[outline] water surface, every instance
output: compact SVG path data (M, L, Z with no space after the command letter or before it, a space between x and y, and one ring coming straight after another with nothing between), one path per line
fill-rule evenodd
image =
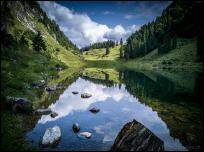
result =
M156 75L156 80L144 75L143 73L132 71L123 71L121 77L121 73L117 73L121 83L111 80L111 76L106 77L108 73L105 74L105 78L98 78L88 75L79 77L76 81L69 85L59 97L57 101L49 105L49 108L58 113L58 117L52 118L48 115L43 115L38 121L32 131L28 132L26 136L27 140L32 141L33 145L43 150L110 150L111 147L117 135L122 128L124 124L135 119L149 129L164 142L164 146L165 150L187 150L191 143L196 144L197 135L193 133L190 135L182 135L183 132L190 131L188 127L192 129L203 130L200 128L200 112L190 113L188 112L194 110L200 111L197 106L188 101L180 96L181 92L190 96L193 94L192 89L188 87L179 85L160 75L161 76ZM58 145L53 148L44 148L40 146L45 130L49 127L52 127L58 125L61 129L62 136ZM75 122L79 123L81 130L79 131L87 131L92 133L91 139L81 139L72 130L72 126ZM93 94L91 98L83 99L80 95L85 92ZM100 112L96 114L90 112L89 109L94 107L100 108ZM193 117L197 121L197 125L192 122ZM79 91L77 95L72 94L72 91ZM174 123L180 123L185 126L181 127ZM177 99L177 103L174 101L169 101ZM177 112L181 115L179 118ZM188 126L191 120L191 126Z

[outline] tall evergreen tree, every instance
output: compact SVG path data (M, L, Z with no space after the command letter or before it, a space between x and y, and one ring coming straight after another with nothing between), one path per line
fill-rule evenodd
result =
M44 50L45 51L46 50L46 46L41 34L39 30L37 34L38 35L34 38L33 42L33 46L34 50L38 51L39 52Z

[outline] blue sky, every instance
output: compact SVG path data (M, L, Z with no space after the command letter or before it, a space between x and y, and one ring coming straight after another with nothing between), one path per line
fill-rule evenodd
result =
M137 30L143 25L154 20L156 16L160 16L162 12L171 2L169 1L69 1L45 2L41 1L39 3L42 8L47 14L51 19L55 20L67 37L80 48L92 43L109 40L118 40L122 37L125 41L131 34Z
M93 20L97 22L102 24L106 23L109 27L113 28L115 26L121 23L124 27L133 25L134 24L139 24L141 25L153 20L155 17L161 15L162 11L170 4L170 1L117 1L92 1L94 2L86 1L72 1L68 2L64 1L57 1L57 3L69 8L79 13L86 13Z

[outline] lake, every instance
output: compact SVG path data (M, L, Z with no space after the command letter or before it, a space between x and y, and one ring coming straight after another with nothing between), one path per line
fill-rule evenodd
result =
M69 84L65 90L61 91L58 95L54 92L49 93L51 97L57 96L53 102L49 103L47 107L58 113L57 117L53 118L48 115L44 115L39 118L34 127L26 134L26 138L34 146L44 150L109 150L113 144L116 137L124 125L134 119L141 123L163 141L165 150L181 150L200 149L202 144L203 135L203 113L199 100L203 94L199 91L203 80L200 73L170 72L157 73L150 71L140 71L104 69L89 68L84 70L73 82ZM53 147L41 147L41 141L46 129L56 125L60 127L62 136L57 146ZM75 122L80 125L80 132L89 131L92 135L91 139L83 139L78 137L77 133L73 133L72 126ZM81 93L91 93L93 95L89 98L81 98ZM100 112L92 114L89 110L94 107L99 108ZM72 94L72 91L78 91L80 94Z

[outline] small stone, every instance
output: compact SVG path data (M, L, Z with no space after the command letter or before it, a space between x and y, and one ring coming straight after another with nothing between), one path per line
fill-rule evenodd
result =
M59 115L55 112L51 112L50 116L53 118L57 117Z
M80 92L74 91L73 90L72 94L78 94Z
M89 111L93 113L97 113L101 110L100 109L93 107L95 108L90 109Z
M80 131L80 127L78 123L74 123L72 128L75 133Z
M89 132L82 132L77 135L81 138L87 138L87 139L91 138L91 135L93 135Z

